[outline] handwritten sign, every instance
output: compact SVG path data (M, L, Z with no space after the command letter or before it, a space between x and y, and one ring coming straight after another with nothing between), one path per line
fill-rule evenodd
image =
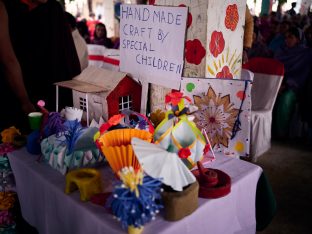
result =
M172 88L179 89L183 65L184 44L186 27L187 7L171 7L140 5L132 5L122 4L120 10L120 70L129 73L138 78L146 80L148 82Z

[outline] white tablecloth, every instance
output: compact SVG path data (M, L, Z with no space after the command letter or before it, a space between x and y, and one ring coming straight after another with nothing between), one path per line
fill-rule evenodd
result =
M65 177L47 165L36 161L38 156L30 155L24 148L9 154L10 163L15 176L17 189L23 216L29 223L37 228L40 234L103 234L126 233L121 226L105 208L88 202L84 202L80 201L78 191L68 195L64 194L65 184ZM160 215L153 221L147 224L144 229L143 234L160 233L177 234L210 233L214 234L247 233L255 234L256 230L255 207L255 198L257 182L262 171L260 167L244 161L220 155L216 160L207 166L219 169L227 173L232 178L232 184L231 193L224 197L216 199L199 199L199 207L194 213L177 222L167 222ZM109 170L101 169L103 177L112 176Z

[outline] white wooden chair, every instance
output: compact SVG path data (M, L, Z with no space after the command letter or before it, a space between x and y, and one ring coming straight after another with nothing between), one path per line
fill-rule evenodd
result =
M271 145L271 137L272 115L273 108L284 74L284 65L278 61L273 59L267 58L262 58L253 58L248 61L248 63L244 64L243 68L249 70L254 73L253 83L251 91L251 99L252 103L251 112L251 131L250 154L252 161L256 161L258 157L270 149Z

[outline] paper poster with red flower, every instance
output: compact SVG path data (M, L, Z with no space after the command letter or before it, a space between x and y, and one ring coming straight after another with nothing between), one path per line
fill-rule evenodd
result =
M245 17L246 1L238 0L227 0L223 1L217 0L208 0L207 19L207 45L209 45L209 49L206 54L206 66L205 77L214 78L225 78L240 79L242 62L243 40Z
M195 118L194 121L199 129L205 129L213 149L216 152L221 152L234 157L249 155L250 129L250 121L251 97L250 93L251 89L251 84L249 81L226 79L189 78L184 78L183 76L181 83L181 91L185 95L190 97L199 110L194 113Z

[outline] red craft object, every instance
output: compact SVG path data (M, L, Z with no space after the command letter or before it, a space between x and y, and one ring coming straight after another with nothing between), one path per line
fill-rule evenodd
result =
M200 187L199 188L199 197L204 198L217 198L225 196L230 193L231 189L231 179L227 174L220 170L216 169L208 168L204 168L200 162L198 162L197 165L199 169L195 170L192 171L192 172L196 178L199 183Z
M92 196L91 195L90 201L95 204L102 206L105 206L107 200L112 193L110 192L106 192L108 193L102 193L96 194Z
M131 96L132 100L132 110L138 112L140 112L141 102L141 85L131 79L130 77L126 76L116 87L107 97L108 112L108 116L109 118L115 115L119 114L119 98L122 97L127 96Z

